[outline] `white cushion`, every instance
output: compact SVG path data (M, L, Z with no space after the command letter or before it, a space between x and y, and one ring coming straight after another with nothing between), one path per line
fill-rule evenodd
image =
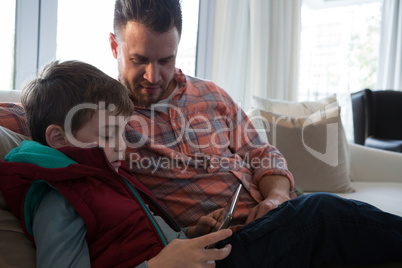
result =
M401 207L402 201L402 183L390 182L352 182L351 185L356 191L352 193L337 193L337 195L345 198L359 200L370 204L380 209L390 213L402 216L402 211Z
M21 90L0 90L0 102L10 102L19 103L21 102L20 99Z
M291 117L296 117L309 115L331 103L337 102L335 94L315 102L310 101L300 102L294 102L281 100L271 99L265 99L257 96L253 96L252 101L252 108L254 108L266 111L274 112L274 113Z

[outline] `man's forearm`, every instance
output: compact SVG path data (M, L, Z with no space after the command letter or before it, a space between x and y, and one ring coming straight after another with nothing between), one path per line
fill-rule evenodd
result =
M286 176L276 175L266 175L260 179L258 186L261 193L264 199L269 198L275 198L277 197L281 199L285 196L289 199L290 198L289 194L291 190L291 185L289 180Z
M275 175L268 175L261 178L258 185L260 191L264 199L257 205L251 209L247 219L246 224L264 215L271 210L275 209L281 204L291 199L290 192L291 188L291 184L289 179L285 176Z

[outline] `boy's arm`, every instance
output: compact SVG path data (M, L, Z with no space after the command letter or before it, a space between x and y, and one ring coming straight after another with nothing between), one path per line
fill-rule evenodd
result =
M88 246L85 239L86 231L85 223L67 200L59 193L52 189L44 196L35 209L33 219L33 234L36 245L37 268L49 267L80 267L87 268L91 267ZM144 262L136 268L146 268L148 263Z
M88 248L85 238L86 232L86 226L82 219L70 204L66 201L64 197L55 190L51 189L42 199L36 207L33 218L33 233L37 250L36 254L37 258L37 267L90 267L90 260Z

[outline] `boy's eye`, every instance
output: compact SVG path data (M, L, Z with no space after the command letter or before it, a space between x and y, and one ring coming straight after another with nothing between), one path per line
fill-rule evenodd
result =
M114 136L100 136L100 138L106 141L108 141L114 138Z

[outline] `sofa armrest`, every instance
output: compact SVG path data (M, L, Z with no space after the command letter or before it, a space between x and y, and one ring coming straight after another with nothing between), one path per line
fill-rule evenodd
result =
M352 181L369 182L402 182L402 153L399 153L376 149L365 146L349 143L351 171L351 177Z

